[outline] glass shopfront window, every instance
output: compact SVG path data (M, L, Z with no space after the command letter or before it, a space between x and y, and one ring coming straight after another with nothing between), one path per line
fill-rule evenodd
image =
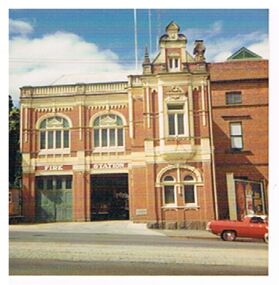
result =
M256 181L252 181L239 179L235 179L235 187L237 202L237 213L238 219L244 218L242 217L250 214L265 215L266 213L264 198L263 185L261 182Z

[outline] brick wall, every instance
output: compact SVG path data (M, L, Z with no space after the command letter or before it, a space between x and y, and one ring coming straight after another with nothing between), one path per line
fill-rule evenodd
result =
M218 196L218 202L221 218L228 218L228 208L226 184L226 173L233 172L235 177L246 177L250 180L263 181L268 181L268 77L268 62L263 60L258 61L244 61L210 64L210 77L213 82L211 83L212 101L213 131L213 135L215 151L216 177ZM243 151L236 152L231 150L230 134L230 130L229 126L230 122L241 122L243 135ZM241 92L242 103L235 105L226 105L226 92L234 91ZM266 195L266 200L268 196L267 189L265 189Z

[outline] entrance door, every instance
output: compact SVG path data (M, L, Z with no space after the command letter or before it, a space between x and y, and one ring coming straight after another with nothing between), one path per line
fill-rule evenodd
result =
M42 177L36 177L36 220L41 222L45 222L72 221L72 176L48 176Z
M129 203L128 190L128 174L98 174L91 176L91 220L122 220L129 219L129 208L128 201Z

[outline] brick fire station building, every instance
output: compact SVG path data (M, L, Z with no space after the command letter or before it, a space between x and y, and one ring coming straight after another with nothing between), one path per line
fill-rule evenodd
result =
M207 63L204 56L205 48L202 40L196 40L193 56L186 49L187 37L179 32L179 26L172 21L166 28L166 33L160 38L158 55L151 61L146 50L142 75L128 75L128 81L84 84L56 85L35 87L27 86L21 88L21 147L23 163L23 214L27 221L92 221L102 219L129 219L135 222L146 222L150 227L203 228L208 220L216 218L238 218L244 214L252 212L263 214L268 212L268 69L268 62L245 48L240 49L223 63Z

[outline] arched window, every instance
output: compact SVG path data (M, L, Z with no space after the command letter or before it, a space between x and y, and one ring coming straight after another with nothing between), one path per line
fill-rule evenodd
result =
M65 149L69 149L69 122L65 119L61 117L57 116L56 116L45 119L41 122L39 126L40 136L40 150L52 150L57 149L61 150Z
M197 204L196 191L195 179L190 175L186 175L184 178L183 185L184 183L184 203L187 205L195 205Z
M124 128L122 119L118 116L113 114L102 115L96 118L93 123L93 130L94 128L93 137L94 147L97 148L112 148L123 147L124 145Z
M171 176L165 176L163 180L163 187L164 191L163 194L164 200L163 198L165 206L175 205L176 201L175 188L175 179Z

